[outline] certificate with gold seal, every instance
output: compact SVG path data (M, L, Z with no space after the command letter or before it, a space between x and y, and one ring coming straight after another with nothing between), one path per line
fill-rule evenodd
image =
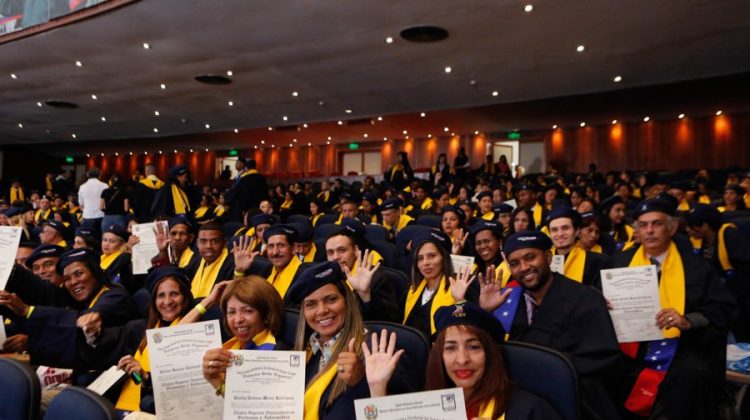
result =
M428 420L467 420L463 391L461 387L440 390L403 394L381 397L355 400L355 411L357 420L416 420L421 419Z

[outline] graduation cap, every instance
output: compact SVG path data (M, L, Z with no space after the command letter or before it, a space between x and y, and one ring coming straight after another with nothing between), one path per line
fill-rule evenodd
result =
M444 187L439 187L434 189L431 195L432 198L438 200L436 199L440 199L441 195L448 194L448 189Z
M520 192L526 190L534 192L536 190L534 186L532 184L525 182L521 182L523 183L518 183L513 186L511 191L515 194Z
M358 219L348 217L342 218L338 232L345 231L359 238L364 238L366 234L366 228L364 223Z
M336 260L313 265L303 271L299 278L293 282L286 295L291 304L300 304L306 297L327 284L336 284L342 291L346 277Z
M34 251L26 258L25 264L28 268L32 268L34 262L40 259L53 257L58 259L65 252L64 248L58 245L46 244L47 245L42 245L34 249Z
M679 205L677 198L667 192L662 192L655 197L655 199L660 200L664 202L669 203L672 207L673 213L675 209L676 210Z
M469 325L487 332L498 344L504 342L505 332L503 326L497 318L473 303L469 301L447 306L443 306L437 309L434 315L434 319L436 331L435 335L452 326Z
M194 224L190 218L186 215L182 214L183 215L178 215L168 220L168 228L170 229L175 226L181 224L187 226L190 231L194 230Z
M277 224L279 225L274 225L264 230L263 235L263 239L267 244L270 236L283 235L286 237L290 245L296 242L298 233L296 229L292 226L287 224Z
M7 217L11 217L22 214L26 211L26 207L20 207L12 206L14 207L10 207L4 211L4 212Z
M459 206L455 205L449 205L444 207L443 207L441 211L441 215L443 215L448 212L453 212L457 216L460 221L464 221L466 216L465 217L465 213Z
M560 218L567 218L571 219L572 223L575 228L579 227L581 223L581 217L579 213L570 207L566 206L560 206L554 208L550 212L546 218L546 225L549 225L554 220Z
M616 204L624 204L623 199L617 195L613 195L601 201L600 206L601 210L604 215L607 215L612 207Z
M743 197L745 193L745 189L741 186L737 184L730 184L725 187L724 190L731 190L735 192L738 196Z
M401 207L400 201L396 198L391 198L384 201L383 202L380 207L380 211L390 210L395 209L397 209Z
M354 204L358 204L362 200L361 199L358 193L346 191L340 194L339 199L340 203L343 204L346 202L350 202Z
M84 236L93 237L96 233L91 229L83 227L80 227L75 230L74 236L75 236L86 237Z
M276 220L271 214L260 213L253 216L250 220L250 225L256 228L260 225L266 224L269 225L275 225Z
M111 233L119 237L124 241L127 241L130 234L129 234L125 228L118 224L113 224L108 226L104 229L102 233Z
M490 230L495 237L501 238L504 229L501 223L485 220L480 220L471 227L470 232L473 238L480 232L484 230Z
M183 175L188 173L187 165L180 165L176 165L171 167L168 171L169 176L173 178Z
M60 236L64 236L66 233L66 228L64 224L63 223L52 220L46 220L42 225L42 226L47 225L51 227L57 232L58 232Z
M712 229L717 230L721 225L721 214L718 210L712 206L707 204L699 203L694 206L686 215L686 219L688 226L700 226L704 223L707 223Z
M476 197L477 201L481 201L483 198L488 197L491 199L492 199L492 193L488 191L483 191L485 192L480 192Z
M312 227L309 222L300 222L298 223L289 223L289 226L293 227L297 232L295 243L308 243L313 241L314 232Z
M522 232L516 232L505 239L503 246L504 255L509 258L511 254L517 250L531 248L539 249L543 251L549 250L553 245L550 238L542 232L538 231L526 231Z
M505 203L501 203L493 208L493 212L497 215L504 214L509 214L513 212L514 208L510 205Z
M363 200L367 200L369 202L374 205L378 205L377 204L379 197L379 196L377 192L373 190L372 190L365 192L363 196Z
M191 281L186 272L181 268L174 266L167 266L169 265L151 269L148 274L145 280L145 284L146 288L154 297L155 293L155 287L160 280L166 277L172 277L184 285L186 289L190 290Z
M450 236L439 230L430 228L428 229L421 230L415 233L412 239L412 243L411 252L415 252L418 247L425 243L430 242L443 249L450 255L452 248L452 242Z
M98 281L103 282L105 277L101 271L100 264L100 254L97 252L89 248L82 248L78 249L73 249L62 254L56 265L56 272L62 276L65 267L75 262L82 262L87 264L90 270L92 270Z
M659 212L664 213L670 216L674 216L676 205L663 199L657 198L653 199L646 200L639 204L635 212L634 217L637 219L643 215L648 213L655 212Z

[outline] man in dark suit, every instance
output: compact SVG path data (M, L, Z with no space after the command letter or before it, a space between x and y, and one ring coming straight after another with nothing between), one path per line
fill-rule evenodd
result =
M243 222L243 214L252 208L258 207L261 201L267 197L268 188L266 178L256 170L256 162L252 159L248 159L241 157L237 161L235 167L238 173L225 197L226 202L230 207L230 219L239 222Z

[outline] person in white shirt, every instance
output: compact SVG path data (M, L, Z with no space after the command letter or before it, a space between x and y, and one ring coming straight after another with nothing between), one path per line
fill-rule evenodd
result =
M108 188L107 184L99 180L101 173L99 168L93 167L87 173L87 180L79 187L78 196L79 205L83 212L82 215L84 220L82 224L92 229L99 230L104 214L100 207L101 192Z

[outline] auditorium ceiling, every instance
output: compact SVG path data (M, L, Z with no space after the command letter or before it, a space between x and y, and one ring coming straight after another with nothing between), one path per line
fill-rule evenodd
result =
M750 4L745 0L520 1L442 0L418 1L370 0L352 1L142 0L94 17L0 45L0 144L48 144L53 148L72 150L103 144L131 141L158 143L202 133L207 148L266 146L273 142L300 145L413 136L482 133L548 129L553 124L574 125L586 117L591 125L617 118L675 118L678 112L708 115L717 109L746 113L750 108L746 87L750 81ZM402 30L423 24L444 28L449 36L440 42L410 42L399 36ZM198 75L223 76L232 83L216 85L195 81ZM48 100L76 103L75 110L48 106Z

